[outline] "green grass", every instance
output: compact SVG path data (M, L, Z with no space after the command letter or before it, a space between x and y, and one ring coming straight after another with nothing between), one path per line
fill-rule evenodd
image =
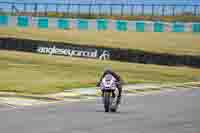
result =
M112 61L103 61L90 59L72 58L71 57L55 56L27 53L10 51L6 51L0 50L0 91L17 92L35 94L53 93L62 91L66 89L95 86L95 85L103 71L107 67L111 67L118 73L122 76L126 83L178 83L194 81L198 81L200 78L200 69L197 69L185 67L170 67L154 65L149 65L129 63L118 62Z
M129 31L129 32L106 31L87 31L67 30L49 29L45 30L45 29L41 30L33 28L22 29L13 27L7 28L0 28L0 37L9 37L26 38L40 40L53 40L57 41L75 43L79 44L83 44L94 46L94 45L99 46L112 47L117 48L121 48L136 49L153 52L162 53L178 54L185 55L200 55L200 44L199 46L200 38L200 33L171 33L163 32L165 33L145 32L133 32Z

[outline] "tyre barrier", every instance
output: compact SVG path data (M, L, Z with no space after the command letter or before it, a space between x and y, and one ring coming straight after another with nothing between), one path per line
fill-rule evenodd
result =
M164 53L158 53L150 52L134 49L127 49L113 48L105 47L93 46L85 44L75 44L62 42L48 41L44 41L27 39L7 38L0 38L0 49L13 50L20 51L37 53L55 55L71 56L73 57L90 58L104 60L113 60L125 62L129 62L147 64L167 65L170 66L187 66L191 67L200 68L200 56L184 55L179 55Z

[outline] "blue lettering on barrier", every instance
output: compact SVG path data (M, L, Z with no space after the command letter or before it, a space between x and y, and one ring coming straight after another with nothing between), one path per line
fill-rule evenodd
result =
M173 25L172 29L173 27L172 31L175 32L184 32L184 24L182 23L173 23Z
M195 32L200 32L200 23L194 23L192 26L192 31Z
M48 28L48 18L38 18L38 28Z
M136 22L136 31L139 32L144 32L145 30L145 23L143 22Z
M164 30L164 24L160 22L155 22L154 25L154 32L163 32Z
M0 16L0 26L4 26L8 25L8 16Z
M28 22L28 17L26 16L18 16L17 19L17 26L22 27L28 27L29 23Z
M88 20L78 20L77 22L77 26L79 30L88 30Z
M58 22L58 28L61 29L69 29L69 21L65 19L58 19L57 24Z
M127 22L126 21L118 20L116 22L116 27L117 31L127 31Z
M98 19L97 21L96 19L97 26L97 30L107 30L108 28L108 20L104 19Z

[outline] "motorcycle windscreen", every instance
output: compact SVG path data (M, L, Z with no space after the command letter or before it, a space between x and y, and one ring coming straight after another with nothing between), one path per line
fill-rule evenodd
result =
M102 90L115 90L116 88L116 82L115 84L116 79L110 74L106 74L108 75L104 75L106 76L102 79L101 86L100 86Z

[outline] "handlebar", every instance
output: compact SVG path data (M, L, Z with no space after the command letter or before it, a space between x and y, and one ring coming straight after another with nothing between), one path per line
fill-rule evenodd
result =
M123 83L119 82L115 82L117 86L118 85L121 85ZM99 87L101 83L102 82L98 82L96 86Z

